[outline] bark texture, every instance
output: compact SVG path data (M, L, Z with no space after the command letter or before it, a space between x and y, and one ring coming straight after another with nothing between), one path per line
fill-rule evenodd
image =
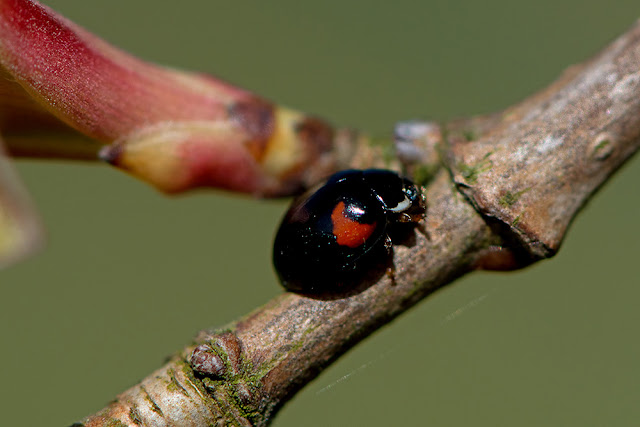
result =
M640 142L640 27L639 23L591 60L571 68L547 89L504 111L490 116L457 121L441 126L433 124L403 124L397 128L398 156L417 181L423 184L429 207L422 234L419 230L408 242L394 247L395 278L377 274L351 295L332 299L311 298L285 293L254 312L220 330L202 332L191 345L137 385L121 394L107 408L77 424L88 426L126 425L143 426L267 425L281 405L324 368L352 346L439 287L476 268L518 268L556 253L572 219L593 193L637 149ZM358 167L384 164L382 152L364 143L357 150L351 164Z

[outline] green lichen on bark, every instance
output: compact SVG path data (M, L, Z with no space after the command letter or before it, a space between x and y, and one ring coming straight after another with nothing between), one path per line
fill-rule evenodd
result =
M499 202L501 206L506 207L510 207L516 204L520 198L523 194L530 190L530 188L528 188L515 192L508 191L500 198Z
M487 152L484 156L480 161L472 165L468 165L463 163L458 163L457 167L466 183L470 185L476 184L478 178L481 173L491 170L492 164L490 157L494 152Z
M136 406L134 406L136 405L132 406L129 412L129 417L132 422L137 425L143 425L143 423L139 413L138 412Z

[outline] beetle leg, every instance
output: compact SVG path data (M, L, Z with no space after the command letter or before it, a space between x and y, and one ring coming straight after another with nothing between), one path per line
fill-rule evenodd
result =
M413 222L413 219L409 214L405 213L401 213L398 217L398 221L404 223L406 223Z
M417 223L416 228L417 231L421 234L429 241L431 240L431 238L427 230L426 225L424 222L419 222L421 223Z
M391 238L389 235L386 235L385 239L384 246L385 249L388 254L391 253L391 252L393 245Z
M390 279L392 287L393 286L395 286L397 282L396 281L395 272L396 274L395 267L393 266L391 266L387 268L386 273L387 277Z

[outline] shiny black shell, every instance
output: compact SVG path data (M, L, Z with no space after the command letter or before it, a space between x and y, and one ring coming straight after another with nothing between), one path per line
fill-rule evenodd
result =
M390 252L389 228L397 224L410 224L420 221L425 215L425 201L423 195L411 181L391 171L375 169L342 171L333 175L320 187L306 193L294 201L281 224L274 241L273 261L275 269L284 287L291 291L309 294L340 291L347 291L366 271L379 265Z

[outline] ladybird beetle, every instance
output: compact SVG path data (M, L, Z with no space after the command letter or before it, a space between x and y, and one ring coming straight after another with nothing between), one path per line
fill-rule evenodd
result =
M380 266L380 261L390 254L392 245L389 233L402 224L415 224L424 218L426 211L425 198L414 183L392 171L376 169L361 170L346 170L332 175L324 184L309 191L293 202L281 224L274 241L273 264L283 286L290 291L313 294L348 290L350 284L367 271Z

